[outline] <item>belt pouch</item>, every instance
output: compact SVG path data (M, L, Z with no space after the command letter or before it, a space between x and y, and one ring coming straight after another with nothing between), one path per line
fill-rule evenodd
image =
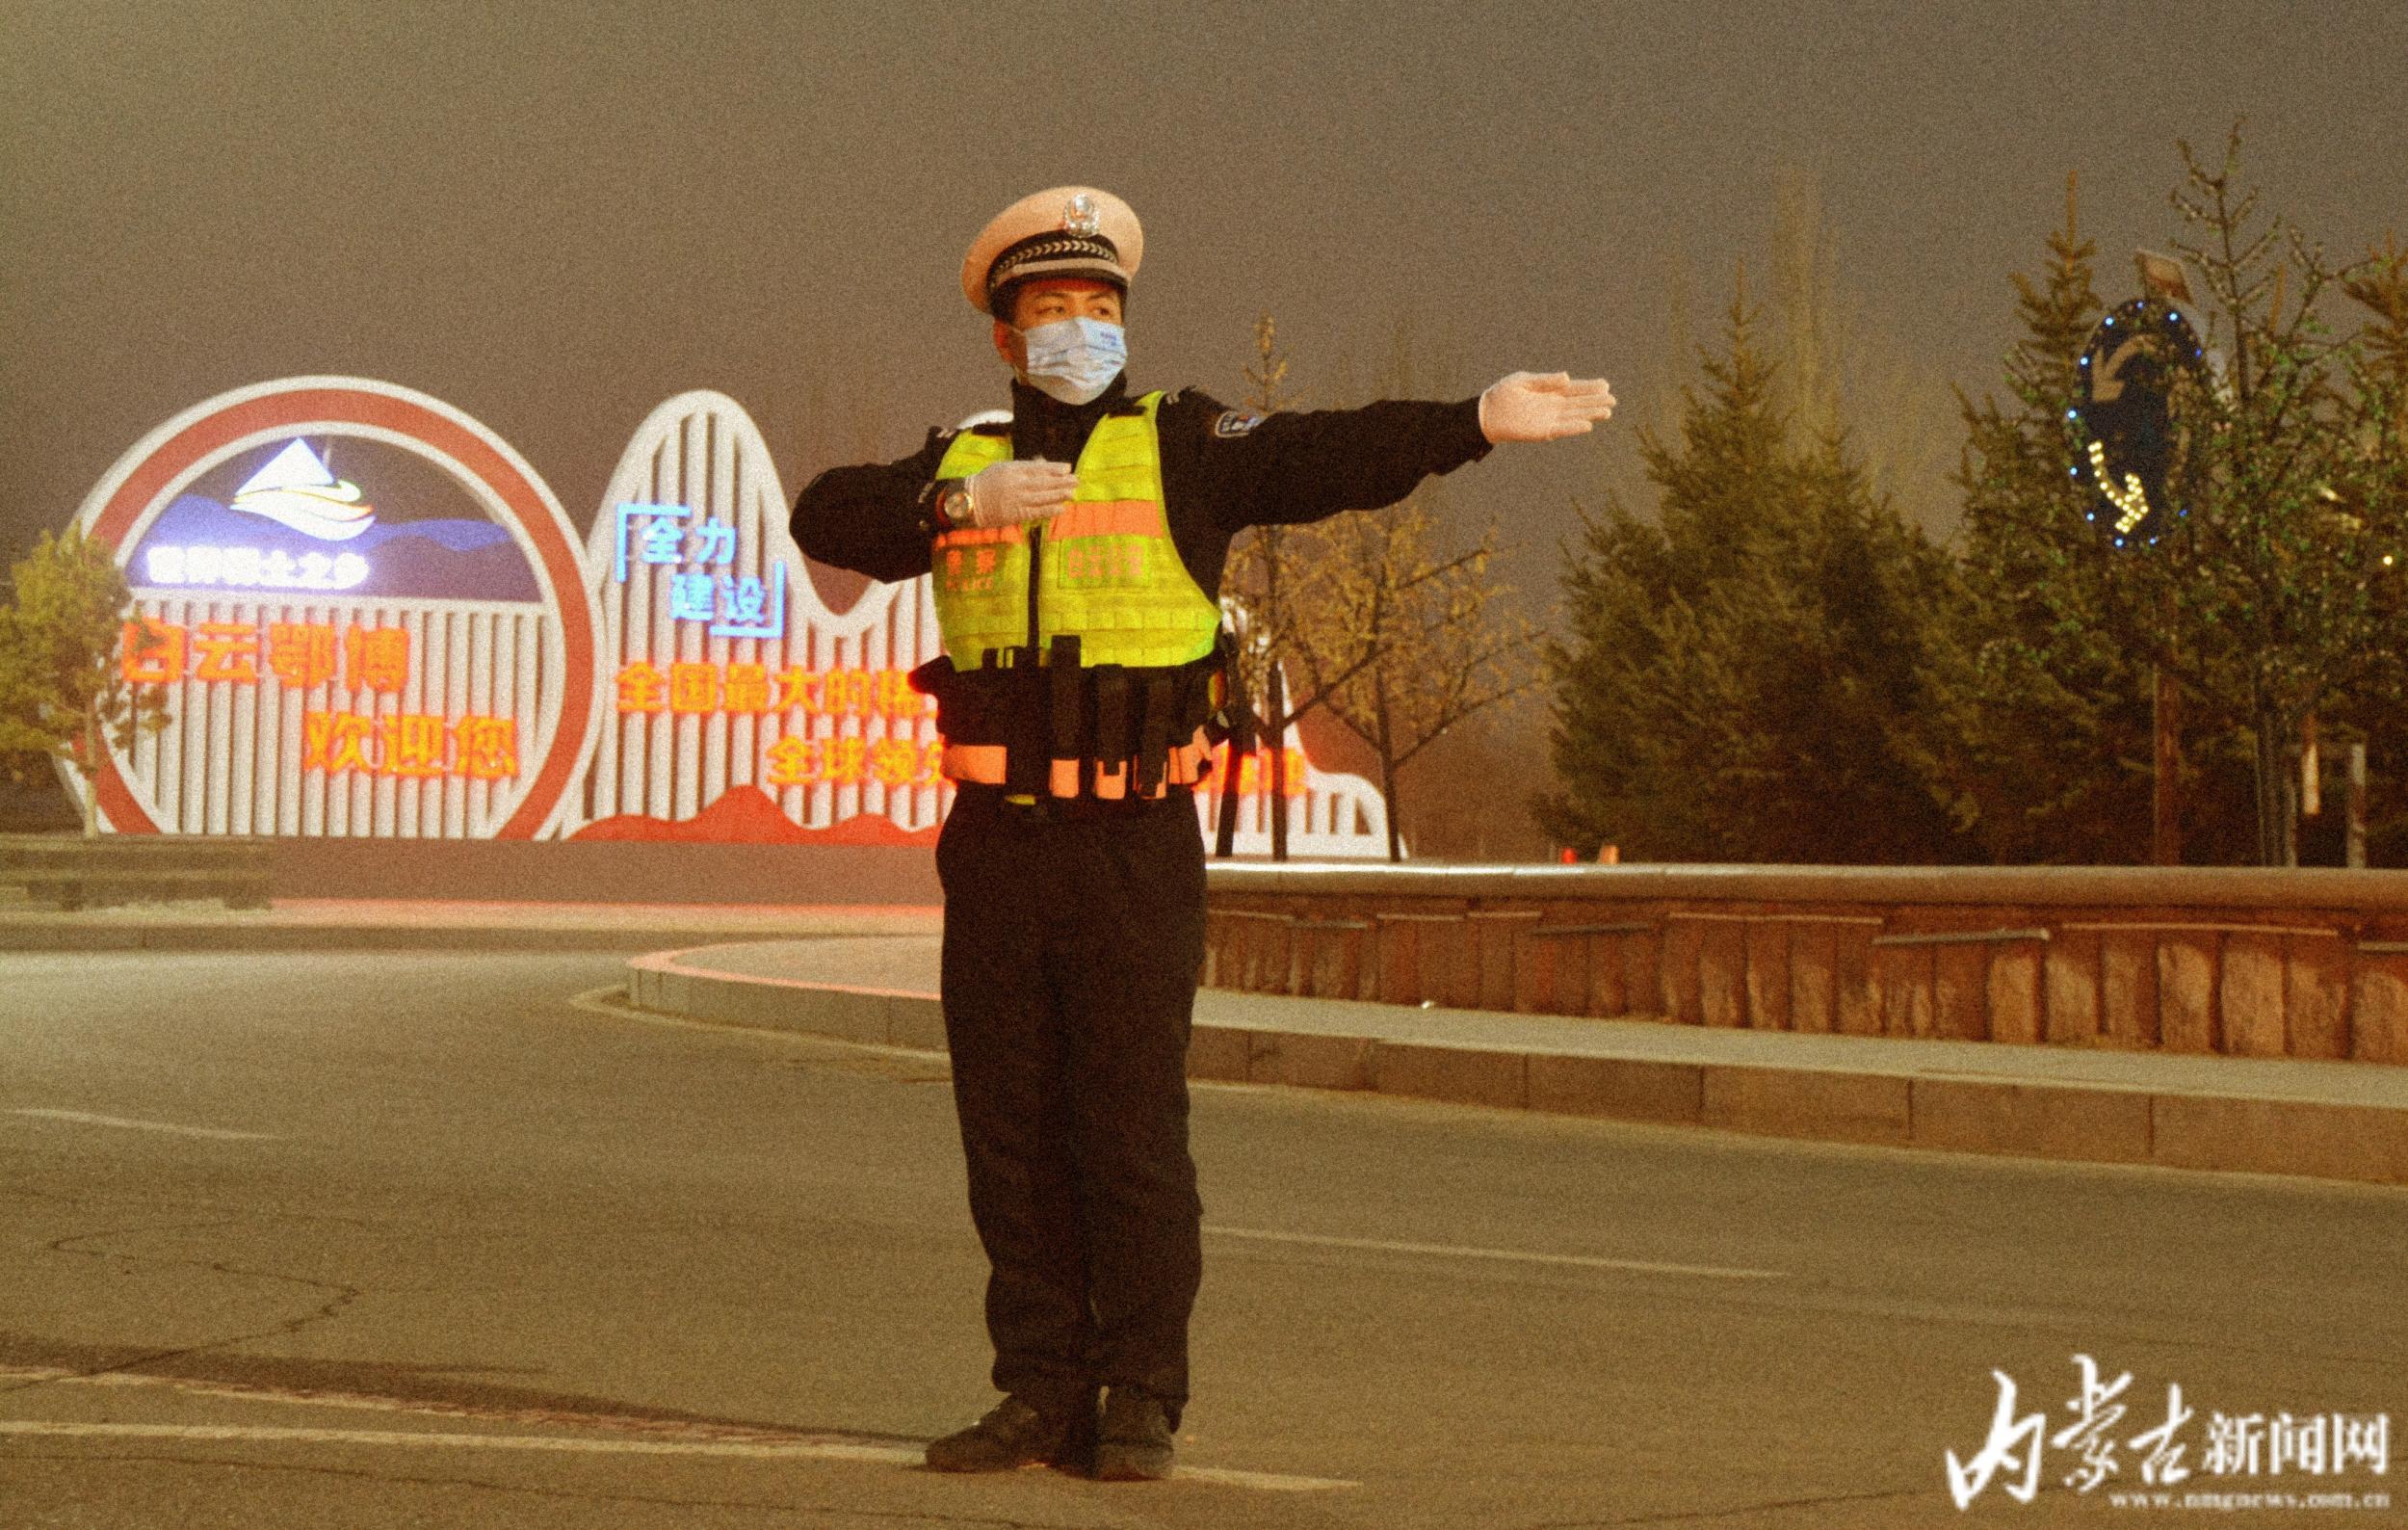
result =
M1013 661L1006 672L1009 702L1001 720L1006 735L1006 790L1008 795L1042 796L1047 792L1046 737L1048 731L1043 672L1037 661L1039 651L1034 645L1008 649Z
M1090 669L1095 692L1095 796L1106 801L1126 797L1128 787L1130 678L1124 666L1110 663Z
M1196 745L1200 732L1203 746L1197 762L1188 778L1189 784L1200 784L1209 778L1213 767L1212 746L1219 742L1211 729L1216 717L1212 695L1214 677L1220 672L1217 654L1189 666L1182 678L1173 747L1184 750Z
M1079 663L1080 640L1076 635L1064 634L1053 638L1046 673L1049 700L1051 747L1048 757L1048 784L1051 796L1071 799L1079 794L1080 766L1085 752L1082 744L1084 676Z
M955 736L948 726L949 720L957 718L960 706L955 668L950 656L941 654L908 672L905 682L914 693L929 698L936 702L939 735L947 737Z
M939 676L931 693L938 700L938 731L948 743L961 745L991 745L1005 742L1001 720L1008 716L1007 705L1009 672L988 668L964 672L948 669ZM915 689L922 671L913 671Z
M911 670L906 676L906 684L917 694L941 699L945 686L955 673L954 663L950 655L940 655Z
M1176 679L1171 673L1156 673L1146 678L1136 757L1136 791L1139 796L1153 796L1164 779L1175 698Z

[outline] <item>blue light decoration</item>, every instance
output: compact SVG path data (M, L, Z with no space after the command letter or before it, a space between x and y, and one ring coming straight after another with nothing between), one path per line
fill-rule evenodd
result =
M2101 526L2113 549L2157 545L2169 521L2186 516L2186 508L2170 505L2168 485L2176 445L2169 401L2176 368L2204 369L2205 352L2186 317L2159 297L2144 297L2128 302L2104 317L2078 357L2078 402L2066 414L2075 451L2068 476L2090 485L2098 497L2084 518Z
M685 505L631 502L617 504L614 580L624 584L630 572L631 548L637 563L665 569L671 620L706 622L709 635L732 638L774 639L784 634L787 606L786 569L783 561L772 561L769 579L720 571L734 563L738 544L736 527Z

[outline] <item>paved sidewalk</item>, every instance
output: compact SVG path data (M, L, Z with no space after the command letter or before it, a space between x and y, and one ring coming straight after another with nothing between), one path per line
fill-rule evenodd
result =
M1198 1079L1363 1091L1454 1102L1881 1145L2408 1184L2408 1069L2377 1064L2274 1060L1738 1030L1644 1020L1571 1018L1206 991L1199 996L1189 1072ZM930 1050L944 1047L934 926L920 934L892 931L847 941L760 940L653 953L631 963L630 998L651 1011Z
M224 949L375 949L649 950L674 944L800 936L836 937L915 935L933 940L942 919L936 907L835 905L735 906L342 899L278 901L266 910L231 910L213 903L182 902L67 911L22 903L0 904L0 950Z

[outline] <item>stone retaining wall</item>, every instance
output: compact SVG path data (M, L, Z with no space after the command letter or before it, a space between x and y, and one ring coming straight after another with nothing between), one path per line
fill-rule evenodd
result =
M1206 984L1241 990L1548 1014L1652 1017L1690 1024L2408 1064L2408 873L2128 868L1760 868L1746 867L1345 868L1319 865L1212 867Z

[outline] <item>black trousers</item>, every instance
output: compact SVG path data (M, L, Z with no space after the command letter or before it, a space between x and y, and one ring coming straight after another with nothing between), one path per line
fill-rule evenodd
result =
M936 852L943 891L942 997L974 1223L992 1266L984 1303L998 1389L1066 1403L1095 1385L1139 1386L1163 1399L1175 1426L1188 1391L1187 1327L1200 1279L1200 1203L1189 1143L1185 1062L1204 939L1204 853L1192 804L1185 791L1114 816L1035 817L987 792L964 790L947 818Z

